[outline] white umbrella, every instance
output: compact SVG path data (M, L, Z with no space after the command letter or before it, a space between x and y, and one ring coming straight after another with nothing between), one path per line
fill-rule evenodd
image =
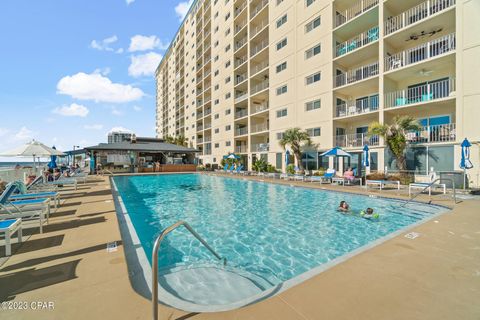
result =
M53 155L58 156L64 155L64 153L58 150L49 147L38 141L32 140L32 141L15 149L1 153L0 152L0 156L15 157L32 157L35 165L35 157L48 157Z

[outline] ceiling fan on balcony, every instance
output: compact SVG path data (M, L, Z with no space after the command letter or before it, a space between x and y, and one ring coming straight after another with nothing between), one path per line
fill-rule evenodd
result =
M430 70L422 69L418 71L418 75L421 76L427 76L431 75L434 71L435 70Z
M430 31L431 32L422 31L418 34L411 34L409 38L404 41L407 41L418 40L425 37L430 37L442 31L443 29L444 28L441 28Z

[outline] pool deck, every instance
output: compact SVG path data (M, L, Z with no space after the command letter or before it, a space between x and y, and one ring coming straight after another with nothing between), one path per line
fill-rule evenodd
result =
M276 319L436 319L480 319L480 200L462 200L453 210L353 257L274 297L250 306L228 312L195 314L160 306L160 319ZM25 229L26 241L22 244L12 246L13 257L4 259L4 247L0 245L0 302L9 301L8 307L24 306L23 302L27 302L27 310L0 310L0 319L151 319L151 304L148 298L133 289L132 282L141 281L142 275L134 268L128 269L109 181L107 177L94 177L85 185L80 184L77 191L71 190L62 191L62 205L51 217L49 225L45 226L43 234L38 234L35 229ZM275 183L331 189L348 192L365 193L364 189L275 180ZM371 194L401 198L406 194L393 191L373 192ZM454 202L444 197L433 202L452 207ZM33 310L33 302L45 302L46 310ZM420 235L414 239L404 238L405 233L416 231ZM107 244L116 241L117 251L107 252ZM48 303L54 303L54 308L48 308ZM256 177L246 179L263 180Z

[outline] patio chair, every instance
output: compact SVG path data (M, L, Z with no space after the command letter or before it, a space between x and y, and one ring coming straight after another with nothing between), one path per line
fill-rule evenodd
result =
M432 188L439 188L443 190L443 194L446 194L446 184L442 183L438 183L432 184L436 179L436 174L437 173L433 172L429 174L429 182L420 182L410 183L409 186L409 197L411 194L412 189L422 189L422 192L428 190L428 193L430 197L431 195Z
M55 191L45 191L33 192L28 190L24 183L20 181L16 181L14 184L16 185L18 193L11 195L9 199L14 201L32 199L39 199L48 198L54 202L55 209L57 209L60 204L60 194Z
M336 174L336 170L334 169L328 169L324 174L323 176L318 176L318 179L316 176L315 180L320 182L320 184L323 184L324 182L331 183L333 178L334 178ZM313 179L313 178L314 177L310 178Z
M234 174L238 174L241 173L242 169L243 169L243 165L239 165L233 172Z

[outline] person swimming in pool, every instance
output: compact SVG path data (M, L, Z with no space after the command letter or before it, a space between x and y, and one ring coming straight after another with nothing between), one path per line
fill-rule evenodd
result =
M349 206L347 202L345 201L341 201L338 208L336 209L339 211L343 213L345 213L349 212Z
M365 211L361 211L360 215L364 218L366 219L379 218L379 216L376 212L375 214L373 209L369 207Z

